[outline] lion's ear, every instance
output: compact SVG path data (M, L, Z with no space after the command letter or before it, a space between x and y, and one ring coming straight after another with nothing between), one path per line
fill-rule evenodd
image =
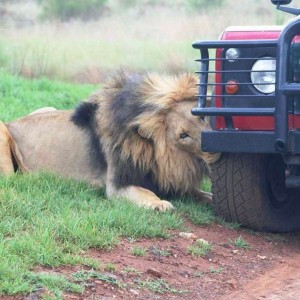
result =
M165 117L164 115L160 115L152 116L154 115L149 115L139 119L138 122L140 123L136 123L135 126L137 134L138 134L143 138L148 140L152 140L159 132L166 130L165 125Z

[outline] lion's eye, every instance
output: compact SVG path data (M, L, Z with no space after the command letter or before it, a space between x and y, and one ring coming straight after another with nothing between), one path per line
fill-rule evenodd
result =
M189 135L185 132L184 132L180 134L180 138L183 139L187 138Z

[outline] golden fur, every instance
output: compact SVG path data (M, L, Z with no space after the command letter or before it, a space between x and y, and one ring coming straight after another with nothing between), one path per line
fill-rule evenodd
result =
M34 170L47 169L70 177L83 179L100 186L106 185L107 197L126 198L140 205L160 210L168 210L173 206L167 201L162 200L157 196L188 195L207 202L211 199L211 195L202 191L197 188L208 169L208 165L218 159L219 154L205 153L201 151L201 130L210 130L210 126L203 120L190 114L191 108L195 106L196 78L192 75L185 74L176 77L153 74L138 76L119 72L99 91L94 94L77 108L74 113L55 111L39 111L7 125L15 143L21 151L16 155L18 163L25 169ZM27 151L35 148L34 156ZM0 171L5 168L0 160ZM0 156L4 150L0 143ZM72 156L72 149L77 150ZM64 163L73 166L63 166ZM49 152L45 156L43 151ZM42 136L42 140L37 139Z
M121 135L117 141L110 138L111 134L110 125L111 120L107 117L110 113L110 104L112 99L127 80L126 74L122 73L108 83L104 89L105 97L95 99L96 103L100 100L103 113L97 116L99 135L107 150L117 147L122 144L121 157L125 160L131 157L136 167L141 168L146 172L152 170L161 189L167 192L171 190L180 191L180 194L185 194L198 185L203 171L195 161L197 158L193 153L189 153L173 147L167 141L166 135L167 117L171 109L180 103L186 102L191 107L195 106L196 85L197 80L195 76L188 74L175 78L171 76L166 76L162 77L157 74L148 75L139 86L137 93L142 94L141 102L145 104L149 104L153 105L154 109L150 111L146 111L134 118L128 125L129 128L139 127L138 134L132 135L128 135L125 140ZM203 123L198 126L204 125L208 130L208 124ZM148 140L155 141L155 148L152 143ZM190 109L186 112L190 113ZM190 118L197 118L190 116Z

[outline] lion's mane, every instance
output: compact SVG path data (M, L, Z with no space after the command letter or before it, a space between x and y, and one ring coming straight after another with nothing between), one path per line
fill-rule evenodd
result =
M195 101L196 87L195 89L196 78L192 75L186 74L176 77L153 74L141 75L129 75L124 72L119 72L99 91L94 94L86 101L81 103L72 117L73 122L90 132L92 150L94 163L105 160L108 166L112 166L114 176L113 181L116 188L120 188L130 185L137 185L151 190L161 196L189 194L195 187L199 186L203 174L207 173L206 164L200 159L191 154L172 147L166 141L166 116L175 105L182 101Z

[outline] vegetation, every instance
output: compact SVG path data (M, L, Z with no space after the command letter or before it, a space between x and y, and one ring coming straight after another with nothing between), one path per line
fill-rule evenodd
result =
M102 14L104 6L107 2L107 0L63 0L65 1L57 0L37 0L41 5L43 9L43 17L49 19L57 19L61 21L68 21L74 18L78 18L86 20L97 18Z
M134 246L131 251L131 254L135 256L142 257L146 255L147 251L145 248L137 246Z
M103 278L98 274L101 269L113 271L115 265L109 264L102 266L100 261L91 258L84 254L88 248L110 249L118 245L120 238L124 237L133 242L139 237L157 237L168 238L170 229L183 229L184 217L192 216L196 206L191 202L186 202L186 209L180 199L173 203L178 207L176 212L160 213L140 208L125 201L112 200L107 201L104 191L88 186L84 183L63 179L57 176L45 173L38 174L15 174L8 177L0 176L0 294L10 294L26 293L37 290L40 286L47 288L54 296L59 298L64 291L81 292L84 288L84 284L75 280L49 272L43 272L35 271L37 266L44 268L51 267L55 268L64 265L82 265L91 267L93 272L86 271L75 276L97 276L102 280L114 280L109 278ZM0 93L1 97L0 108L0 119L7 121L17 118L43 106L54 106L61 109L69 109L75 106L78 101L87 97L98 86L90 85L77 85L52 81L44 78L36 80L30 80L6 74L0 73ZM210 216L210 211L204 206L197 204L197 210L203 208L202 216L207 224L207 219L215 220L205 215L205 209ZM155 253L166 256L169 254L166 250L154 248ZM135 255L145 254L146 250L133 247ZM168 287L160 283L164 289ZM152 282L149 287L154 287Z
M93 270L86 271L88 270L82 270L75 273L71 276L77 281L75 282L81 282L83 283L87 281L92 278L95 278L104 282L116 285L120 285L119 284L118 280L114 277L107 274L103 274L99 272L92 269Z
M210 206L207 206L203 205L199 210L198 203L196 203L190 199L186 198L182 199L178 199L180 200L176 203L177 208L181 210L187 214L194 224L201 225L208 225L212 223L217 221L212 209ZM209 180L205 180L202 185L202 189L206 191L210 191L211 189L211 184ZM189 205L185 204L189 203Z
M198 66L192 61L199 55L191 46L192 40L217 38L222 30L229 25L273 24L274 20L273 7L263 2L247 3L225 0L221 13L213 3L210 11L195 8L199 1L167 0L162 6L158 0L128 1L125 10L121 0L111 1L100 0L76 1L40 0L41 7L32 7L27 11L29 1L1 0L0 5L9 18L1 18L0 53L0 121L7 121L15 119L43 106L53 106L59 109L70 109L96 89L100 87L99 83L112 71L122 66L133 71L154 71L169 72L194 71ZM81 293L87 280L94 277L107 282L119 284L101 273L102 267L100 262L87 256L85 251L90 248L109 249L117 246L122 236L133 242L140 237L157 237L168 238L170 230L183 227L184 218L188 217L194 224L207 225L217 221L209 207L196 204L186 199L175 199L176 212L159 213L139 208L125 201L107 201L104 191L86 185L49 174L14 174L0 179L0 295L24 294L44 287L58 299L66 291ZM179 292L162 280L141 282L139 286L158 292ZM68 278L48 271L63 265L80 265L91 269L77 272ZM197 241L189 249L189 253L198 256L206 255L211 249L211 244ZM100 17L106 6L109 12L96 21L82 22L83 19ZM51 22L39 23L41 8L44 18L50 18ZM79 85L61 82L56 80L85 83L97 83ZM113 264L106 264L105 270L114 270ZM168 255L167 251L157 250L160 255ZM211 185L207 182L204 187L208 191ZM256 15L259 8L265 13ZM133 272L132 268L123 271ZM215 17L218 13L218 23ZM237 245L243 244L240 240Z
M241 236L238 237L238 238L233 241L230 242L235 246L239 248L243 248L245 249L250 247L247 241Z
M117 245L121 236L146 237L168 237L168 229L180 228L183 220L175 213L162 214L139 208L124 201L106 201L102 191L96 190L81 183L71 181L47 174L31 174L23 175L17 174L12 176L0 178L0 237L1 241L0 252L0 294L12 294L34 290L37 282L32 280L33 273L31 271L36 265L57 267L63 265L74 265L81 264L97 268L99 263L84 256L79 256L80 252L91 247L105 249L109 249ZM52 288L44 282L48 289Z
M92 85L77 85L59 82L57 81L50 81L49 79L43 78L35 80L26 79L2 73L0 73L0 95L1 99L0 104L0 121L9 121L25 115L41 107L48 106L52 106L58 109L69 109L74 108L79 101L85 99L91 92L96 90L100 86Z
M216 269L213 267L210 268L210 273L215 274L219 274L223 272L224 268L221 267L221 268Z
M67 81L100 83L110 73L121 66L132 71L193 72L200 67L194 61L198 56L198 52L192 48L192 41L199 39L217 39L222 31L230 25L258 25L283 24L288 18L287 14L275 13L275 8L267 1L247 1L217 0L213 1L197 0L167 0L162 2L157 0L132 0L128 1L114 0L97 0L79 1L41 0L41 6L34 5L34 1L17 1L17 4L9 1L3 4L2 0L2 6L6 17L0 19L0 68L7 72L31 78L45 77ZM99 20L91 19L87 22L82 21L83 15L88 15L89 7L98 3L99 13ZM77 19L73 15L71 20L63 22L59 21L70 16L65 11L74 5L82 10ZM51 18L46 22L40 22L40 13ZM54 12L64 15L53 20ZM98 9L92 9L93 13L98 13Z
M171 254L168 250L157 248L159 247L152 246L149 248L149 252L155 256L162 256L166 257L171 255Z
M187 7L192 11L200 12L202 11L206 11L211 9L215 9L222 6L224 4L224 0L208 0L210 1L202 0L187 0L186 3Z
M188 252L193 256L197 257L201 257L205 256L211 251L212 247L212 245L208 242L207 241L202 239L198 239L188 248Z
M122 272L124 273L133 274L139 276L141 276L142 272L141 272L136 269L135 268L126 266L126 268L125 266Z
M181 294L186 293L189 291L182 290L178 290L175 288L170 286L164 279L150 280L150 279L145 281L137 280L137 283L141 288L146 289L147 289L156 293L162 294L168 292L166 293Z
M60 300L63 296L62 292L66 292L81 293L83 292L84 288L83 284L74 283L69 280L65 277L61 275L41 272L39 273L33 274L35 273L29 273L26 275L26 279L28 283L29 284L35 289L33 290L38 290L41 286L45 287L45 286L49 288L50 293L49 298L53 299L54 298L60 298Z
M107 263L104 268L105 271L112 272L116 271L116 265L112 263Z

